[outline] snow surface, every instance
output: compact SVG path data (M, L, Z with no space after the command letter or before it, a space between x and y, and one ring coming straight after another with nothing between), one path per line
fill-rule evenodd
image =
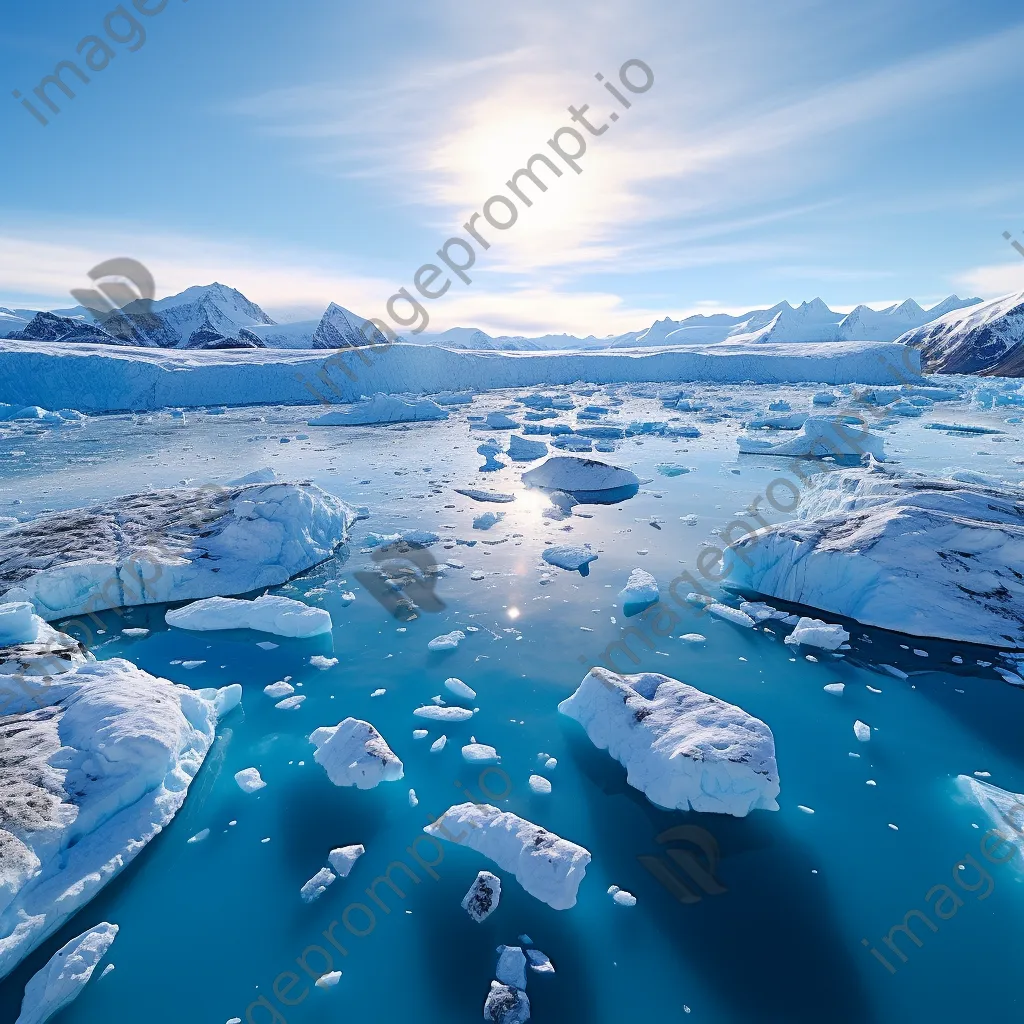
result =
M822 344L754 344L646 352L486 353L454 351L404 343L363 353L367 366L350 349L328 355L265 349L187 351L52 342L4 340L0 342L0 402L62 409L73 394L76 408L87 413L240 405L357 402L366 394L426 395L447 391L571 384L582 379L595 384L696 381L739 383L743 381L896 384L918 369L916 352L894 343L858 342ZM330 387L317 375L322 372L330 378Z
M0 561L0 594L8 601L31 601L40 617L50 620L122 606L198 599L218 595L245 593L284 583L293 576L330 557L345 539L357 512L345 503L311 483L273 483L222 487L157 490L115 498L93 507L48 514L4 532Z
M528 893L557 910L569 909L576 904L577 891L592 857L587 850L511 813L490 805L468 802L450 807L441 818L424 828L426 833L466 846L486 856L501 868L513 874Z
M0 833L3 869L0 875L0 978L90 900L170 822L179 808L213 741L217 720L240 702L241 688L237 683L221 689L192 690L153 676L121 658L97 662L75 641L47 627L37 643L0 649L0 659L11 671L0 674L0 695L6 711L0 726L7 762L0 780L5 817Z
M780 789L773 737L769 727L740 708L665 675L647 673L625 676L597 667L591 670L573 695L559 704L559 711L582 724L594 745L608 752L627 769L627 783L644 792L652 803L661 808L726 813L741 817L756 809L777 810Z
M350 717L333 727L319 727L310 736L310 741L316 748L313 759L324 767L332 783L338 786L355 786L359 789L372 789L382 782L401 780L404 775L404 765L389 747L381 735L370 723Z
M264 595L252 601L221 597L214 597L196 601L183 607L166 612L165 619L169 626L190 630L203 631L237 629L248 629L282 636L303 638L331 632L333 623L327 610L310 606L296 600L282 596Z
M782 599L849 618L865 624L921 637L935 637L1024 650L1024 491L901 473L877 464L870 469L830 474L803 496L803 519L775 525L741 537L725 551L722 569L729 586Z
M15 1024L41 1024L75 1000L90 979L96 967L105 955L118 934L118 926L103 922L72 939L56 952L43 968L31 978L26 986L21 1012Z

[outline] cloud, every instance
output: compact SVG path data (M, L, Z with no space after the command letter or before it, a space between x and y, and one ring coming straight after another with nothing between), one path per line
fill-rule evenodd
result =
M1017 258L1005 263L975 267L961 272L954 277L958 288L969 290L971 294L977 294L984 298L991 298L1024 291L1024 258Z

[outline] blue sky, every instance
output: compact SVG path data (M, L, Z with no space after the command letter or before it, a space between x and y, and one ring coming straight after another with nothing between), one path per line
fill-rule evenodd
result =
M1007 229L1024 242L1024 142L1020 112L1024 81L1024 10L1014 0L883 2L712 0L487 4L457 2L356 4L313 0L169 0L157 15L134 15L147 34L143 44L123 17L111 23L125 44L104 36L111 0L37 0L7 7L0 25L0 65L7 89L0 114L0 305L65 307L94 263L128 255L152 268L160 296L215 279L237 287L279 319L316 316L331 299L372 316L453 233L569 120L567 106L588 103L596 124L614 109L623 114L601 137L590 137L580 176L567 172L479 257L471 287L459 282L431 305L431 330L461 325L508 333L616 333L697 310L738 310L820 296L834 308L914 297L926 304L954 291L988 297L1024 288L1024 261L1001 235ZM106 37L115 56L67 101L44 128L10 93L26 95L90 34ZM630 57L646 61L655 85L624 111L593 77L617 81L619 66Z

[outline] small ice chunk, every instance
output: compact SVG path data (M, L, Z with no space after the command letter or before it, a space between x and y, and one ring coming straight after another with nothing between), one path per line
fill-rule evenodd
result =
M550 959L542 952L536 949L526 949L525 954L531 968L538 973L555 973L555 969Z
M208 837L210 833L210 828L204 828L187 840L187 844L193 844L200 843Z
M558 763L557 759L553 757L548 757L544 764L544 768L549 771L554 769Z
M342 977L342 971L333 971L323 975L315 981L315 986L321 989L329 989L335 987Z
M253 793L265 787L266 783L262 779L258 770L254 767L250 767L235 773L234 778L240 789L245 793Z
M485 531L490 529L505 518L504 512L497 512L487 511L474 518L472 526L476 529Z
M713 602L706 605L706 611L715 616L742 626L753 627L755 624L755 620L744 612L718 602Z
M264 693L273 699L278 700L294 693L294 686L285 681L278 681L264 687Z
M321 670L326 670L338 664L339 658L331 658L320 655L315 655L310 657L309 662L311 666Z
M526 990L526 958L521 947L502 945L497 947L498 959L495 972L496 977L499 982L521 991Z
M382 688L376 689L370 694L371 698L376 698L381 696L386 695L386 689Z
M462 755L464 760L470 763L489 764L500 763L500 756L494 747L488 745L477 743L471 743L462 747Z
M841 682L837 682L833 683L825 684L823 688L825 692L839 696L843 695L845 684Z
M304 902L310 903L319 898L336 879L335 873L326 867L321 869L303 885L300 891L300 896Z
M427 646L428 650L434 651L445 650L453 650L457 648L460 641L465 640L465 633L460 630L456 630L446 634L436 637L428 642Z
M641 568L635 568L631 572L624 588L620 591L619 596L627 613L645 609L659 600L659 588L657 580L651 573Z
M434 753L439 752L444 749L447 741L446 735L442 735L430 745L430 752Z
M365 852L364 846L357 844L331 850L328 856L328 861L331 867L338 877L343 878L348 876L356 862Z
M824 621L808 617L801 617L793 631L785 640L786 644L801 644L816 647L820 649L832 651L837 650L850 639L850 634L841 625L825 623Z
M589 571L589 564L597 559L598 555L592 551L588 543L583 545L567 545L555 546L545 549L542 554L543 560L550 564L568 571L580 571L582 575L587 575Z
M291 695L276 703L274 708L282 710L290 710L299 708L306 698L305 695Z
M470 700L475 699L477 695L476 691L471 688L461 680L455 677L449 677L444 684L447 689L458 697Z
M456 722L468 720L474 716L472 711L461 707L426 705L414 710L413 714L418 717L436 721Z
M680 636L680 640L693 644L701 644L706 643L706 637L698 633L688 633Z
M318 728L310 736L310 741L316 748L314 760L323 766L332 782L338 786L355 786L360 789L370 789L385 781L398 781L405 775L402 761L395 755L379 732L368 722L349 717L336 726Z
M462 901L461 906L476 923L481 923L498 907L501 894L501 883L499 878L491 872L481 870L478 874L466 895Z
M413 731L413 738L419 740L428 737L428 730L424 729L417 729Z
M541 794L550 794L552 789L550 781L536 774L529 776L529 787L534 793Z
M869 726L858 719L854 724L853 728L856 738L861 742L868 742L871 737L871 731Z
M129 627L122 630L123 634L130 637L137 638L148 636L150 632L150 630L146 628L136 627Z
M415 791L415 789L410 788L408 795L409 805L414 808L418 805L419 801Z

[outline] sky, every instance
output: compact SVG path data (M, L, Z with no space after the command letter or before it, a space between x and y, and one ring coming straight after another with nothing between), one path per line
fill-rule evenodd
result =
M330 300L372 317L456 234L534 153L546 153L565 172L527 207L507 230L494 229L471 271L430 304L429 332L462 325L507 334L615 334L696 312L736 311L820 297L837 310L914 298L927 306L952 293L990 297L1024 289L1024 260L1002 233L1024 242L1023 13L1019 0L870 0L844 5L831 0L625 0L518 0L516 4L391 0L371 5L340 0L135 0L118 7L110 0L37 0L7 7L0 22L0 72L7 86L0 112L0 307L67 308L94 264L128 256L151 268L160 297L215 280L237 288L280 321L318 317ZM33 93L60 61L75 61L89 83L64 70L75 98L48 88L56 113ZM560 129L575 126L587 143L576 172L547 145ZM628 92L619 73L629 60L648 66L654 81L644 92ZM584 105L599 135L589 135L567 109ZM646 84L646 72L635 62L624 70L633 85ZM627 110L604 85L627 97ZM20 100L31 100L45 125ZM563 132L563 151L577 144Z

